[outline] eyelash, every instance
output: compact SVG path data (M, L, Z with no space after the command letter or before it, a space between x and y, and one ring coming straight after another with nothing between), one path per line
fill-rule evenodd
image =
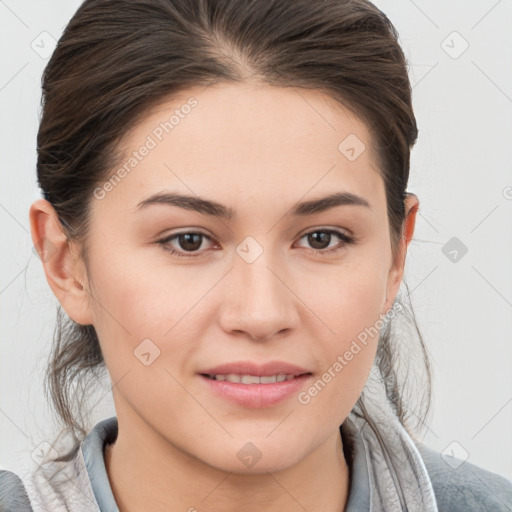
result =
M326 233L337 236L343 243L340 247L328 249L311 249L312 252L318 255L323 255L335 253L343 249L347 245L354 244L356 241L355 237L350 236L340 231L329 228L323 229L319 228L301 235L300 239L314 233ZM213 240L209 236L202 232L188 231L183 231L185 232L176 233L165 238L157 241L156 244L163 247L168 252L179 257L192 258L198 257L202 254L197 251L188 253L175 250L168 245L170 241L183 235L191 234L199 235L210 240Z

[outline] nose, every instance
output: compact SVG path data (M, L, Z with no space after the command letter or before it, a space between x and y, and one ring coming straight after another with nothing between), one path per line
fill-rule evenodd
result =
M276 336L295 329L299 322L299 314L297 307L300 302L293 292L293 284L289 283L291 274L284 269L276 260L268 256L269 251L264 251L255 261L249 262L236 255L233 268L228 276L228 289L221 309L220 324L224 331L230 334L244 334L254 340L265 341Z

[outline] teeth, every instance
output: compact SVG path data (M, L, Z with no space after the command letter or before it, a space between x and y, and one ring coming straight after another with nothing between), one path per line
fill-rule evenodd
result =
M295 378L295 375L280 374L269 376L237 375L239 374L219 374L215 375L208 375L210 379L221 381L226 381L234 383L251 384L267 384L279 382L282 382L286 380L291 380Z
M248 375L244 375L243 377L242 375L240 382L243 384L256 384L260 383L260 377Z

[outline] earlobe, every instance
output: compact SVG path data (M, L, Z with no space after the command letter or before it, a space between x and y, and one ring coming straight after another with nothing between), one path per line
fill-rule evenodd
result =
M55 210L51 204L44 199L39 199L32 204L29 212L30 220L31 235L35 250L41 260L48 283L65 311L71 319L80 324L87 325L93 323L89 310L88 292L85 287L85 269L83 264L76 255L76 247L67 237Z

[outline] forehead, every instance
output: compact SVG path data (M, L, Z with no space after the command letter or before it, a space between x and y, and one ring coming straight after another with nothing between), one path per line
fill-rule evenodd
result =
M372 140L367 126L345 107L322 92L292 87L281 88L262 84L221 84L205 87L195 87L162 101L147 112L128 133L120 144L121 156L110 176L116 176L102 205L117 203L131 211L148 195L164 190L186 193L219 200L227 197L233 209L242 209L246 201L274 206L329 193L344 191L367 197L375 204L383 201L383 183L376 165Z

